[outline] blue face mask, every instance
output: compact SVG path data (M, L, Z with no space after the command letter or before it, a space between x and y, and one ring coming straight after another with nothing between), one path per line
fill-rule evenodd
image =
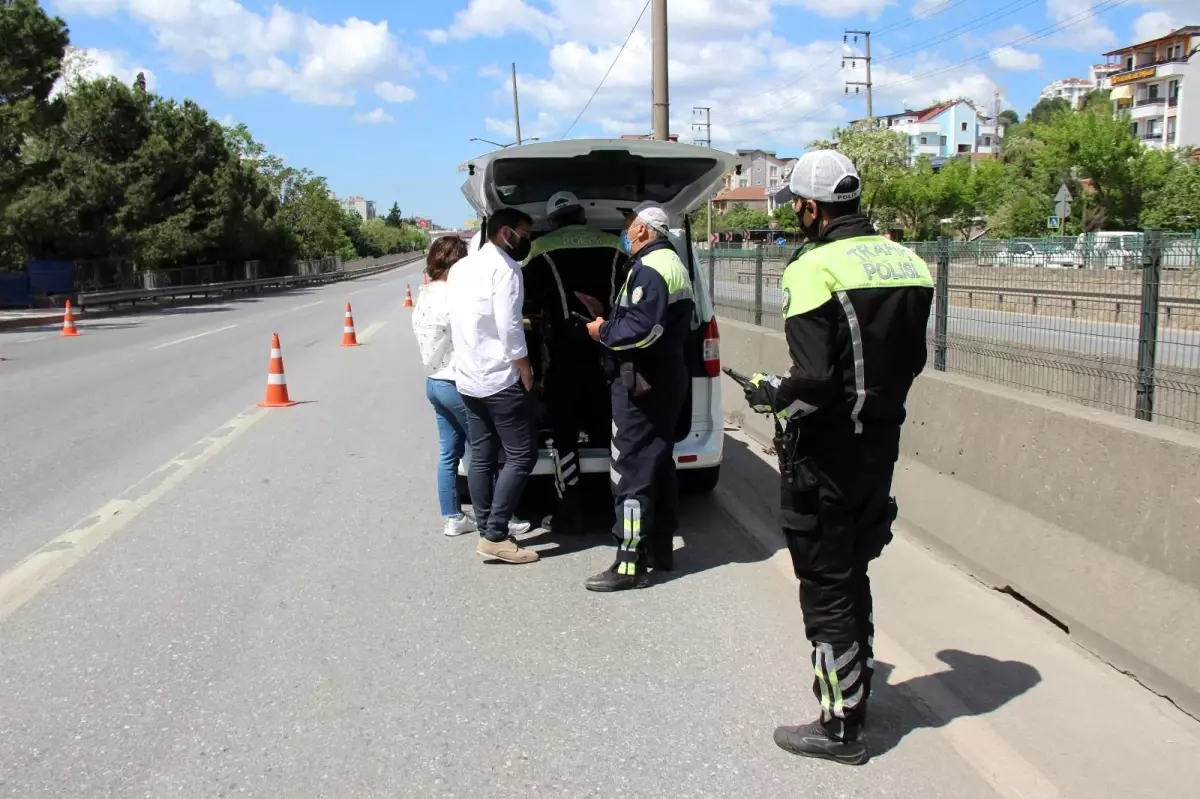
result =
M621 239L621 249L627 254L631 252L632 245L628 235L628 231L626 230L622 232Z

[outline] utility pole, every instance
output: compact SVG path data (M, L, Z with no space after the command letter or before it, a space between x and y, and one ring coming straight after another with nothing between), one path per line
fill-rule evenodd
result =
M652 0L652 89L653 93L652 122L653 138L662 141L669 141L669 108L667 0Z
M856 68L858 60L865 62L865 81L847 81L846 86L846 91L848 95L850 86L855 86L855 94L860 94L860 88L865 87L866 93L866 112L869 125L873 124L873 113L871 69L870 31L848 30L844 32L844 43L849 43L850 36L854 36L854 43L857 44L860 36L864 38L864 56L851 55L843 59L843 67L845 67L846 61L850 61L852 69Z
M699 146L712 147L711 130L711 107L693 107L693 131L697 133L694 139L694 143ZM706 219L707 224L706 239L708 246L712 247L712 196L708 199ZM698 133L703 129L703 139Z
M517 74L515 62L512 62L512 83L513 95L514 113L515 133L516 143L519 147L522 143L517 80Z

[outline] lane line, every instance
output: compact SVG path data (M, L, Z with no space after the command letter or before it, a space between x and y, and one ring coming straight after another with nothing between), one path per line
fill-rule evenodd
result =
M76 525L25 558L9 571L0 576L0 622L5 619L74 566L176 486L244 434L268 413L265 409L251 408L235 417L176 457L156 469L118 497L106 503Z
M351 292L346 296L354 296L360 293L367 291L371 289L376 288L375 286L365 286L365 287L357 289Z
M364 343L383 328L387 325L387 321L378 321L371 324L356 336L359 343Z
M314 302L294 307L290 310L297 311L302 310L320 305L324 303L324 300L321 300Z
M50 334L47 334L18 340L12 343L16 344L29 343L34 342L45 339L50 337Z
M152 350L156 350L195 340L206 336L226 331L238 327L238 324L232 324L224 327L204 332L151 347Z

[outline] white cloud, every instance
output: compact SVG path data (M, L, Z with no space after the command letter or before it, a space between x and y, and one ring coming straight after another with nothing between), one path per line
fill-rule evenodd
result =
M1058 47L1085 51L1093 53L1100 52L1105 48L1116 44L1118 40L1114 32L1100 21L1094 10L1094 0L1047 0L1047 14L1054 22L1068 25L1044 40Z
M383 81L376 84L375 88L375 92L383 101L391 103L406 103L416 98L416 92L412 89L406 86L395 84L387 81Z
M923 19L933 15L935 13L945 9L947 5L947 0L917 0L911 10L912 16L919 19Z
M1141 42L1156 39L1163 36L1179 27L1172 15L1165 11L1151 11L1140 16L1134 23L1134 42Z
M158 48L171 54L178 67L187 70L210 70L217 85L227 92L276 91L300 102L327 105L351 105L358 89L387 75L402 72L417 73L431 70L422 53L403 45L385 21L372 22L350 17L337 24L326 24L276 4L263 14L253 11L233 0L59 0L56 5L63 10L104 16L122 10L151 30Z
M121 51L109 51L92 48L72 48L68 53L66 75L57 82L51 91L55 94L61 92L68 80L90 80L106 77L113 77L126 84L132 84L139 73L144 75L147 89L153 91L158 83L155 74L146 67L131 63L127 55Z
M1043 63L1040 54L1019 50L1010 46L995 48L989 55L993 63L1001 69L1010 70L1032 70L1041 68Z
M394 121L393 117L388 114L383 108L377 108L369 112L357 114L353 117L353 121L360 124L388 124Z

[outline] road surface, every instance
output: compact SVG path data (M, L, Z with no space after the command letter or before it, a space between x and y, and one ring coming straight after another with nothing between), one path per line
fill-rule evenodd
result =
M1039 351L1118 360L1136 364L1138 355L1138 329L1136 325L962 307L952 303L948 320L948 335L1032 348ZM1160 368L1172 370L1200 370L1200 331L1165 328L1160 330L1156 362ZM717 305L736 303L738 307L751 307L755 297L753 285L718 280L716 284ZM763 287L763 307L766 314L778 316L782 307L782 290L772 287Z
M603 534L568 543L534 533L545 560L527 567L485 566L473 553L473 540L443 538L434 498L435 428L402 295L405 282L420 282L409 268L375 278L243 302L83 323L78 340L30 330L0 332L0 486L0 796L9 797L774 797L1156 797L1189 795L1200 780L1200 724L1068 643L1032 611L982 587L900 536L876 569L879 666L870 764L857 770L794 758L771 743L772 727L815 715L794 584L777 546L759 546L774 476L753 447L733 437L718 495L687 502L675 578L631 595L585 593L581 581L611 561ZM280 332L293 408L260 412L271 332ZM352 299L362 348L340 349L342 307Z

